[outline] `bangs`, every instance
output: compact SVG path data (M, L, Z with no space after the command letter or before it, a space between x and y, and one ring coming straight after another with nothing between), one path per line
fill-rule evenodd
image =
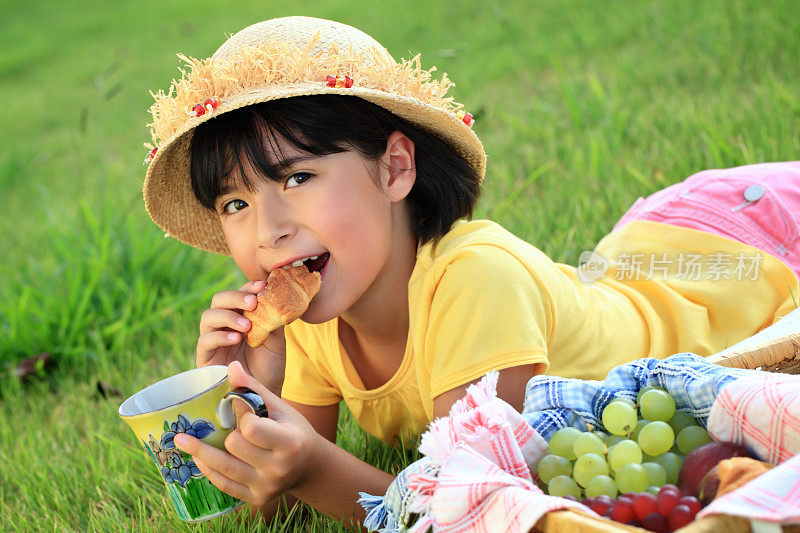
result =
M286 158L277 139L284 140L301 152L310 156L320 156L348 151L350 147L340 139L341 131L337 134L335 121L331 121L303 106L293 106L289 109L281 109L279 100L247 107L224 114L207 122L195 129L191 145L191 184L198 201L206 208L214 210L217 198L229 187L243 187L250 191L254 190L256 184L248 177L245 168L249 165L260 178L281 183L286 177L285 173L293 162L301 158Z

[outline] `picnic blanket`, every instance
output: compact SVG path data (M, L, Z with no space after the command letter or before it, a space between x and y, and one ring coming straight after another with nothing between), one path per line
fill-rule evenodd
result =
M787 523L800 517L800 490L796 487L800 445L800 377L721 367L692 354L679 354L663 359L645 358L614 368L602 382L536 375L527 385L523 413L519 413L496 396L497 372L489 373L480 382L469 387L465 398L455 403L448 416L434 421L421 439L420 450L424 457L401 472L382 498L361 493L361 502L368 514L364 526L373 531L528 531L546 512L568 508L591 515L595 513L576 502L543 494L531 474L540 458L547 453L547 439L557 430L568 425L584 430L587 423L598 426L603 408L615 397L635 398L639 389L649 384L665 388L675 399L677 409L694 415L715 439L743 443L763 459L786 463L769 471L770 476L782 479L761 487L753 482L719 499L702 511L703 516L719 512ZM767 490L772 504L765 506L724 503L763 497ZM757 496L749 496L747 491L763 491Z

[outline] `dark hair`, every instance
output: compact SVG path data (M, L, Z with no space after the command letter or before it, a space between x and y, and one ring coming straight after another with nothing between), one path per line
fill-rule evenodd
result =
M203 206L213 210L215 202L232 171L237 168L244 187L252 188L245 175L242 163L246 160L258 174L278 183L285 178L279 165L271 165L267 156L268 143L279 154L273 135L278 134L300 150L316 155L326 155L354 149L369 160L376 161L385 153L389 135L398 129L415 144L416 181L407 198L413 231L419 245L437 240L450 229L454 221L463 218L471 219L474 207L480 195L480 176L473 166L447 143L436 136L407 122L379 106L357 97L338 95L312 95L281 99L249 106L223 114L196 127L191 144L191 181L195 196Z

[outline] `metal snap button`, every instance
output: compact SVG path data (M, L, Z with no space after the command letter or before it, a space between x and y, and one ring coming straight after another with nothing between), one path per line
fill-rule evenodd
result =
M760 199L765 193L765 189L760 185L755 184L750 186L745 190L744 195L745 200L750 202L754 202Z

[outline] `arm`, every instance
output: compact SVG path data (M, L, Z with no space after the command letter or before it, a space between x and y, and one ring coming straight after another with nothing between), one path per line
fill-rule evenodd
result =
M498 397L511 405L515 409L521 412L523 405L526 385L530 378L545 371L545 366L542 362L537 364L525 365L508 368L499 371L497 390ZM450 390L434 398L434 418L445 416L449 413L451 406L458 400L464 397L467 387L479 380L475 380Z

